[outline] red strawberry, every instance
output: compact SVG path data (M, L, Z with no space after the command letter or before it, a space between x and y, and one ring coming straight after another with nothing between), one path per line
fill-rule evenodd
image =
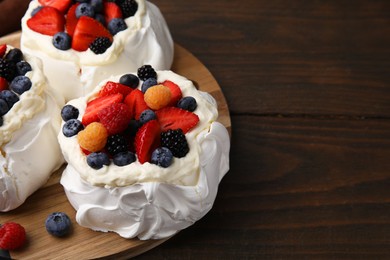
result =
M175 107L167 107L157 111L156 112L157 119L162 127L162 131L166 131L170 129L174 130L181 128L185 134L194 127L199 121L199 117L194 113Z
M126 130L131 119L131 113L129 108L126 104L122 103L113 103L108 106L102 109L98 112L98 116L100 120L100 124L101 122L105 127L110 135L112 135L117 134Z
M161 84L169 88L171 92L171 100L168 106L176 106L177 102L182 98L182 93L180 87L176 84L171 81L167 80Z
M5 54L7 49L7 45L5 44L4 44L0 46L0 58L4 58L3 57Z
M0 91L8 89L8 83L6 79L2 77L0 77Z
M120 93L125 97L132 92L132 88L122 84L110 81L108 81L105 86L101 89L98 95L99 96L105 96L113 94Z
M98 113L100 110L106 107L111 105L113 103L118 103L122 102L123 98L123 94L117 93L119 94L108 95L110 96L99 97L87 103L87 106L83 117L82 120L83 125L87 125L93 122L95 122L99 120Z
M122 12L119 6L116 4L112 2L108 2L104 3L104 14L107 25L111 19L116 18L122 18Z
M68 11L66 17L66 23L65 27L68 34L72 37L73 37L74 31L76 27L78 20L78 19L76 16L76 10L77 6L81 3L77 3L73 5L72 5Z
M54 36L58 32L60 32L64 30L65 19L63 15L60 11L55 8L49 6L45 6L37 12L34 16L27 20L27 24L30 29L34 31L45 35Z
M59 10L60 12L65 13L68 9L72 2L72 0L39 0L39 3L44 6L50 6L55 8Z
M13 222L7 222L0 226L0 248L6 250L14 250L23 246L26 240L26 233L24 228L20 224Z
M124 103L129 107L131 112L132 118L136 118L134 119L139 120L140 115L145 109L149 109L149 108L144 100L144 96L143 92L137 89L135 89L125 98Z
M154 150L160 146L160 136L161 132L159 123L155 120L151 120L144 124L137 132L135 139L135 146L136 152L138 159L141 164L150 161L151 155Z
M112 43L112 39L113 40L112 36L108 30L100 23L96 20L92 18L85 16L81 16L78 21L75 28L72 43L72 48L77 51L86 51L91 43L98 37L105 37L109 38Z

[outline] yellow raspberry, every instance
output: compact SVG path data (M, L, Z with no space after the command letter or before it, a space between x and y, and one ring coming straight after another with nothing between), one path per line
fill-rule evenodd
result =
M90 152L96 152L100 151L105 147L107 140L108 136L108 132L104 125L98 122L94 122L90 124L86 127L86 128L78 133L77 137L80 147Z
M158 110L165 107L170 103L171 99L171 92L169 88L163 85L155 85L155 86L148 88L146 92L145 91L144 99L146 103L150 108L154 110Z

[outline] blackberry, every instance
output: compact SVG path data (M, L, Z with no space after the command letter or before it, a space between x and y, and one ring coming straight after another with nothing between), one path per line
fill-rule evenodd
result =
M174 157L178 157L179 158L183 157L189 152L189 148L188 143L184 134L182 130L181 129L178 129L174 130L170 130L161 133L161 146L168 148L172 153Z
M0 60L0 77L2 77L6 79L7 81L11 82L14 78L16 75L16 67L15 63L6 61L7 60L1 59Z
M142 67L138 68L137 74L140 79L144 81L150 78L154 78L157 79L157 75L154 69L151 65L143 65Z
M89 48L96 54L101 54L105 52L111 45L112 44L109 38L105 37L98 37L90 44Z
M120 7L122 11L123 17L126 18L133 16L134 16L138 9L138 5L136 1L134 0L124 0L120 5Z
M122 152L127 152L128 150L128 146L126 138L122 135L118 134L116 134L108 137L106 145L107 152L111 155L115 155Z

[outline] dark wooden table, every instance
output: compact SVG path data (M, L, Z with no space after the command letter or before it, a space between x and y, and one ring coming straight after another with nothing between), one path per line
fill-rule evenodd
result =
M153 0L164 13L175 41L190 51L206 65L218 81L228 101L232 122L231 170L222 181L214 207L203 219L160 246L138 257L138 259L325 259L390 259L390 0L344 0L274 0L270 1L256 0L231 1L221 0L208 1L202 0Z

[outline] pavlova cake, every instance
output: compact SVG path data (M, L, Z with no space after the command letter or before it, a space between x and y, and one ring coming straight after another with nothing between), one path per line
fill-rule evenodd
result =
M43 74L40 60L31 56L23 54L20 49L1 44L0 49L0 211L9 211L21 205L29 195L45 184L52 172L61 166L64 162L57 139L57 134L60 129L61 123L60 110L63 105L64 101L50 93L45 76Z
M216 121L218 114L216 101L209 94L197 90L191 81L170 71L155 71L152 66L145 65L138 69L137 73L114 76L99 83L94 91L88 95L68 102L62 111L63 123L58 138L64 157L68 164L62 175L61 182L70 202L77 211L76 220L80 225L97 231L114 232L125 238L156 239L168 237L189 226L201 218L211 209L217 193L219 182L229 169L229 159L230 139L226 128Z
M166 23L159 9L153 4L144 0L117 0L113 1L93 0L32 0L22 22L21 50L36 56L42 59L45 73L51 86L61 93L66 101L82 96L90 92L102 80L111 76L133 71L144 64L150 64L155 68L161 70L170 69L173 59L173 42Z

